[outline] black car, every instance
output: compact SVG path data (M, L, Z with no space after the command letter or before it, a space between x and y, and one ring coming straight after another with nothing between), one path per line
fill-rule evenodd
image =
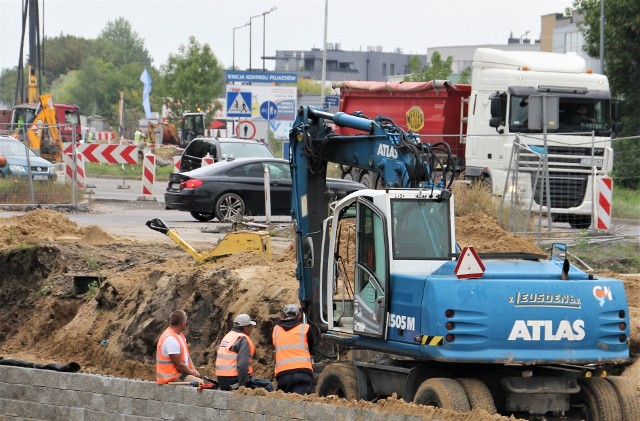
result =
M187 211L198 221L209 221L216 218L220 221L231 219L239 213L246 215L265 215L264 182L264 168L268 167L270 175L271 215L289 215L291 207L291 194L292 182L288 160L273 158L238 158L203 167L184 173L171 174L165 196L166 209L173 209ZM341 198L352 192L366 188L363 184L341 179L327 179L327 186L336 198Z
M260 157L265 158L273 158L274 156L272 152L266 144L260 142L233 138L208 138L200 137L191 141L185 149L182 155L180 163L180 172L190 171L201 167L202 158L208 154L217 162L230 158Z

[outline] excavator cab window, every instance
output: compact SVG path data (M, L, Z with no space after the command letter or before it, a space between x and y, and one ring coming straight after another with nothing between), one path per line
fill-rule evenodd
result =
M393 257L397 260L449 260L451 251L449 211L449 202L447 201L391 200L393 228Z

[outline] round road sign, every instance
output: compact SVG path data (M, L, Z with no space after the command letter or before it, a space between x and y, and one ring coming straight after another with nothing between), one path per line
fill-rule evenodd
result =
M254 139L256 132L256 127L251 121L247 120L241 120L237 125L236 130L236 134L238 138L247 139Z
M278 110L277 106L274 102L270 101L266 101L261 104L260 109L260 113L263 119L267 120L271 120L275 118L277 114Z

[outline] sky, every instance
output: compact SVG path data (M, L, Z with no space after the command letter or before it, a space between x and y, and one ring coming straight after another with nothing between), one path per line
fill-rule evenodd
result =
M124 16L143 40L155 67L166 63L168 55L177 53L180 45L186 45L191 34L201 43L208 43L225 68L232 65L235 51L235 65L241 69L248 69L250 58L252 67L262 69L263 30L266 56L273 56L277 50L308 50L312 48L323 48L325 0L48 0L39 0L45 36L55 36L63 33L92 39L97 37L108 22ZM510 32L517 38L529 31L528 39L539 39L541 15L562 12L573 4L571 0L328 0L327 43L341 43L342 50L366 50L367 46L382 46L384 51L393 51L398 47L408 54L426 54L428 47L486 44L505 44ZM0 0L0 69L16 66L20 47L21 29L21 0ZM274 68L274 61L265 60L267 70ZM249 22L251 26L233 30ZM251 55L249 49L251 27ZM264 16L272 7L277 8Z

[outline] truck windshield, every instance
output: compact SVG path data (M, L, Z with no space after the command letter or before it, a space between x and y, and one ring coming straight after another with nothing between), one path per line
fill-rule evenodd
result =
M610 101L606 99L566 97L561 96L559 103L559 124L555 132L590 132L595 130L596 134L605 135L611 130L610 105ZM510 99L509 116L509 131L514 133L519 132L534 132L541 133L543 130L528 130L528 96L511 95Z
M391 201L393 240L393 257L397 260L449 260L451 251L451 228L449 216L449 201L436 202L431 200L405 199L397 199Z

